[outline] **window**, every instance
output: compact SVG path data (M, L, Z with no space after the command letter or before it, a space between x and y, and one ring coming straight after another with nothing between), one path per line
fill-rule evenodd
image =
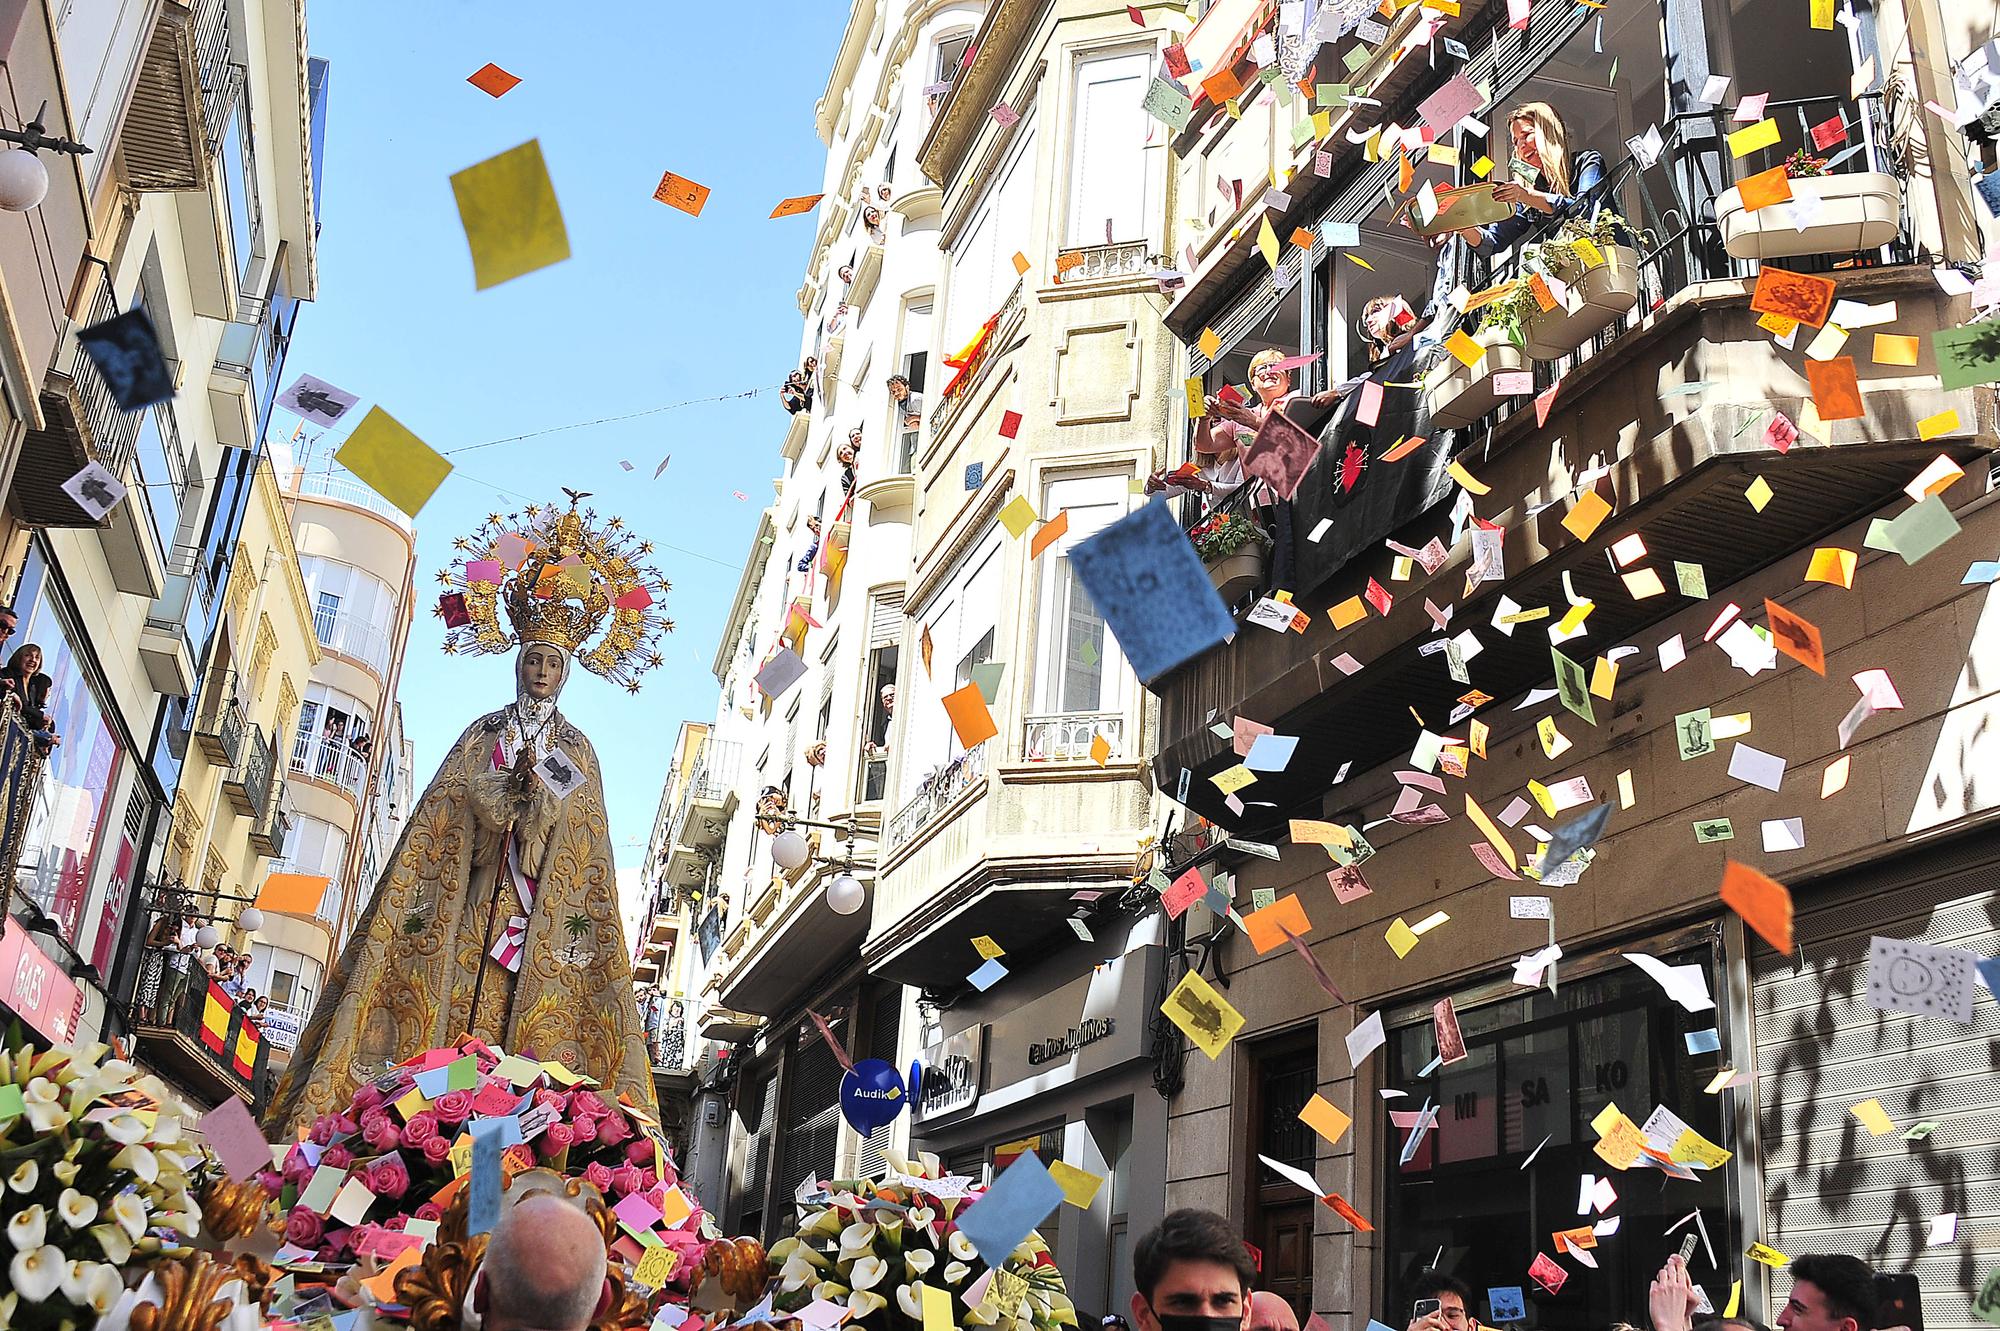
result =
M1035 118L1030 112L1013 128L1014 141L1006 158L974 210L969 223L951 246L950 284L943 342L946 352L956 352L998 308L1017 278L1011 257L1017 250L1026 252L1032 261L1036 248L1029 237L1034 175Z
M386 673L390 654L391 626L396 621L397 595L385 582L366 571L332 559L309 555L300 557L301 572L314 605L315 632L322 646L358 661L381 675Z
M1066 246L1078 247L1148 239L1154 233L1159 187L1154 182L1165 139L1158 123L1141 105L1151 73L1151 51L1132 51L1080 61L1076 70Z
M973 35L971 30L948 35L939 39L936 48L937 55L933 82L950 83L955 77L962 64Z
M971 667L994 658L1002 560L1002 543L996 526L978 540L929 609L919 614L919 641L927 631L931 641L932 670L913 672L912 691L920 694L907 710L903 744L907 750L901 769L904 799L913 794L926 776L964 753L942 704L943 695L969 683Z
M1075 576L1068 555L1074 546L1126 515L1129 503L1128 477L1123 474L1054 478L1045 483L1043 513L1069 513L1069 528L1037 562L1040 572L1035 709L1038 713L1067 715L1120 711L1124 705L1126 672L1119 649L1104 620Z
M310 697L302 703L290 761L292 771L340 786L358 796L364 792L372 743L372 712L365 704L337 690L314 682L310 687Z
M917 427L907 425L911 411L893 403L890 408L889 437L896 440L895 475L913 474L923 428L923 418L929 414L925 399L926 374L932 327L932 304L929 295L906 305L903 314L901 337L902 352L897 371L907 380L911 397L917 400Z
M141 411L135 445L135 462L138 483L145 497L144 504L163 560L172 551L180 530L185 460L179 449L177 433L173 433L166 406L162 405Z
M332 592L319 591L314 614L315 631L322 643L329 642L335 634L342 597Z
M863 740L863 755L859 799L863 802L880 801L884 796L886 789L890 735L893 719L899 647L890 644L873 648L869 655L866 678L869 687L863 703L867 716L867 728Z
M1604 1173L1591 1121L1611 1104L1670 1144L1685 1126L1726 1150L1738 1146L1721 1097L1702 1093L1721 1061L1717 1053L1688 1056L1686 1036L1715 1027L1723 1012L1686 1013L1657 983L1613 953L1563 959L1558 994L1503 981L1452 996L1468 1055L1438 1072L1437 1120L1403 1166L1398 1161L1409 1132L1398 1126L1379 1167L1385 1171L1387 1270L1397 1282L1428 1263L1440 1244L1462 1257L1455 1273L1477 1290L1512 1284L1556 1231L1581 1224L1568 1193L1520 1186L1522 1160L1539 1149L1534 1177L1557 1178ZM1615 1177L1626 1231L1656 1234L1699 1207L1716 1255L1741 1251L1745 1241L1726 1169L1712 1169L1660 1186L1639 1186L1641 1170ZM1542 1327L1580 1331L1639 1314L1658 1251L1614 1243L1597 1248L1598 1269L1571 1267L1562 1298L1539 1306ZM1392 1018L1384 1085L1404 1085L1437 1055L1431 995ZM1724 991L1719 954L1706 942L1682 949L1656 941L1638 948L1672 964L1700 964L1718 996Z
M261 219L256 191L249 108L247 94L238 98L222 137L221 153L226 185L233 254L239 283L239 298L255 299L245 290L261 233Z

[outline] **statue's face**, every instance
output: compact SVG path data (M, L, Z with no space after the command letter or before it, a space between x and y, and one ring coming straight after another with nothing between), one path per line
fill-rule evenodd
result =
M520 661L520 685L531 698L544 700L555 696L561 687L564 674L563 653L553 645L536 643L529 645L523 650Z

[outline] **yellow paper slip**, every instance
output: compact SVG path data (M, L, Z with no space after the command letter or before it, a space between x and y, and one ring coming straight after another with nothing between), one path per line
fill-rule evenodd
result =
M474 265L475 287L481 291L570 257L571 251L561 212L537 139L532 140L452 175L450 179Z
M1518 864L1519 858L1505 834L1474 798L1468 793L1465 797L1466 813L1501 857L1504 863L1511 868Z
M1452 461L1447 470L1451 478L1473 495L1482 496L1490 493L1490 487L1474 478L1458 461Z
M415 519L454 466L379 406L372 408L335 454L335 460L405 514Z
M1059 1160L1049 1163L1048 1171L1052 1179L1063 1189L1065 1203L1084 1209L1088 1209L1104 1181L1103 1177L1093 1174Z
M1872 1098L1852 1106L1851 1111L1873 1137L1885 1135L1894 1130L1894 1125L1878 1099Z
M1385 932L1385 940L1399 959L1404 958L1418 943L1418 936L1401 917L1396 917Z
M1780 139L1779 126L1774 119L1768 118L1731 133L1727 137L1733 158L1740 158L1752 152L1778 143Z
M1603 520L1611 514L1612 506L1593 490L1584 492L1562 520L1562 526L1580 541L1588 541Z
M1165 1015L1212 1060L1217 1059L1244 1023L1244 1017L1197 972L1188 971L1160 1007Z

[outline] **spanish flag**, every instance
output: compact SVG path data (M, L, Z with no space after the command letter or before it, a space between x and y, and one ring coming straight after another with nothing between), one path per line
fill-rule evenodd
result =
M233 1063L234 1071L247 1080L254 1075L255 1063L261 1041L261 1033L258 1027L246 1017L240 1026L235 1045Z
M219 1056L224 1055L227 1030L233 1005L232 1000L211 980L205 1004L200 1035L202 1043Z

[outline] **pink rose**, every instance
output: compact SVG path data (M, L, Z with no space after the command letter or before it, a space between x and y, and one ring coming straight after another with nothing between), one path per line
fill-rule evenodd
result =
M402 1133L402 1144L420 1148L423 1143L439 1135L439 1121L435 1114L427 1111L414 1115L404 1126Z
M321 1115L314 1120L310 1133L310 1139L314 1144L327 1145L335 1135L335 1118L331 1115Z
M542 1087L535 1090L534 1104L552 1106L560 1110L567 1109L568 1103L567 1099L562 1092L550 1087Z
M598 1123L596 1119L580 1115L570 1123L575 1142L587 1144L595 1142L598 1136Z
M257 1177L259 1185L268 1193L274 1196L282 1190L284 1183L282 1175L277 1170L266 1170L260 1172Z
M634 1131L629 1121L622 1115L614 1114L599 1121L597 1137L600 1144L609 1147L615 1147L629 1139Z
M424 1141L420 1149L427 1163L433 1165L443 1164L449 1157L452 1144L441 1137L434 1136Z
M536 1141L537 1152L544 1158L553 1158L574 1143L575 1137L573 1130L569 1125L559 1122L549 1126Z
M579 1116L587 1116L593 1119L599 1119L609 1116L612 1111L609 1105L594 1091L586 1088L577 1090L572 1097L571 1106L572 1112Z
M353 1152L345 1147L331 1146L324 1151L321 1158L321 1165L337 1168L345 1168L353 1163Z
M612 1170L600 1162L592 1162L584 1170L584 1180L602 1193L609 1193L612 1185Z
M351 1108L354 1113L359 1114L387 1103L387 1097L371 1083L362 1085L357 1091Z
M641 1137L628 1144L626 1148L626 1159L633 1164L642 1166L651 1163L654 1152L654 1142L649 1138Z
M285 1181L296 1184L303 1188L315 1171L315 1166L308 1162L303 1151L294 1145L288 1152L284 1163L283 1172Z
M627 1164L610 1171L611 1185L621 1198L641 1190L647 1185L648 1175L635 1165Z
M425 1202L417 1208L414 1214L417 1219L433 1221L440 1221L443 1217L443 1210L434 1202Z
M320 1215L309 1207L295 1206L288 1215L285 1228L286 1241L299 1247L314 1248L321 1242L324 1230L324 1223Z
M381 1228L391 1232L402 1232L406 1229L409 1217L399 1214L383 1222Z
M408 1169L399 1156L391 1155L372 1162L366 1169L366 1183L370 1191L381 1197L399 1200L407 1190L410 1182Z
M432 1111L439 1122L447 1124L463 1123L472 1113L474 1095L469 1090L447 1091L433 1102Z
M392 1149L399 1143L401 1132L387 1113L377 1110L363 1117L361 1128L363 1140L373 1149L379 1152Z

